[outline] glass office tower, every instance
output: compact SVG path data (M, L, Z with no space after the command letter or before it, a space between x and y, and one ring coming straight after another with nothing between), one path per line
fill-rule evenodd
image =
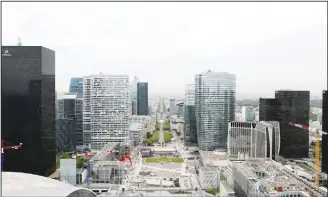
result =
M1 139L12 144L24 143L21 149L15 150L9 150L5 152L4 170L9 171L30 173L39 175L48 176L55 171L56 163L56 143L55 120L55 52L49 49L39 46L2 46L1 50L2 54L1 69Z
M137 115L148 115L148 83L144 82L138 82L137 85Z
M83 78L71 78L69 90L69 93L77 93L77 97L80 98L84 97L83 96Z
M275 91L275 99L277 99L279 106L279 111L277 120L280 122L281 131L280 132L281 138L280 155L286 158L307 158L309 151L309 133L307 130L301 129L297 127L289 125L288 123L291 122L298 124L309 126L309 119L310 91L295 91L283 90L281 91Z
M197 143L197 128L196 123L195 104L195 85L193 84L189 84L186 86L185 95L184 112L184 139L185 145L187 145L193 143Z
M226 148L227 144L228 124L229 122L234 121L235 117L236 84L236 78L234 74L225 73L209 72L203 73L195 76L195 110L196 116L198 145L201 150L209 151L214 150L217 148Z

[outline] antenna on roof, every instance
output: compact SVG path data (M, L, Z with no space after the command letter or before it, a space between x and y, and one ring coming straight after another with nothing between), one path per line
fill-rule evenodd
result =
M19 36L18 38L18 41L17 46L22 46L21 40Z

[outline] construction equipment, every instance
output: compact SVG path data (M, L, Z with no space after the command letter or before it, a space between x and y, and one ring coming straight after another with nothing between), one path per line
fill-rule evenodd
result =
M320 172L321 166L320 149L320 135L327 135L327 132L321 131L320 132L317 128L315 136L315 186L319 187L320 185ZM292 126L294 126L305 130L309 130L310 129L309 126L298 124L291 122L287 123Z
M4 150L14 149L16 150L22 147L23 144L21 143L18 145L11 145L5 146L4 144L5 142L9 144L12 144L3 140L1 140L1 158L2 156L1 161L1 171L5 170L4 169Z

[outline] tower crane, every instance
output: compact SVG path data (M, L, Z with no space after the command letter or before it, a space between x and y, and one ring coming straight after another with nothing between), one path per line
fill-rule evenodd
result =
M1 161L1 171L5 170L4 169L4 152L5 150L14 149L16 150L22 147L23 144L21 143L18 145L11 145L5 146L4 143L6 141L2 140L1 141L1 158L2 156ZM12 144L8 142L7 142L5 143Z
M323 131L319 131L319 129L316 130L315 139L315 186L319 187L320 185L320 171L321 167L320 150L320 134L323 135L327 135L327 132ZM291 122L287 123L292 126L294 126L305 130L309 130L309 126L298 124Z

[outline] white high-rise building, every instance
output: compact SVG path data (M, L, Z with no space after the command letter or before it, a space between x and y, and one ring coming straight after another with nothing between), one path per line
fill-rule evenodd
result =
M243 121L253 121L254 119L254 110L253 106L242 106L242 111Z
M227 143L228 123L235 120L236 79L235 75L227 73L221 73L209 71L195 76L195 108L197 128L198 142L199 148L202 150L209 151L214 150L217 148L226 148Z
M185 93L185 105L194 105L195 103L195 84L189 84L186 86Z
M93 150L99 150L109 142L120 142L125 140L127 136L128 121L130 110L130 100L129 75L105 75L102 74L89 76L83 78L83 96L84 100L83 105L83 143L85 147L89 147Z

